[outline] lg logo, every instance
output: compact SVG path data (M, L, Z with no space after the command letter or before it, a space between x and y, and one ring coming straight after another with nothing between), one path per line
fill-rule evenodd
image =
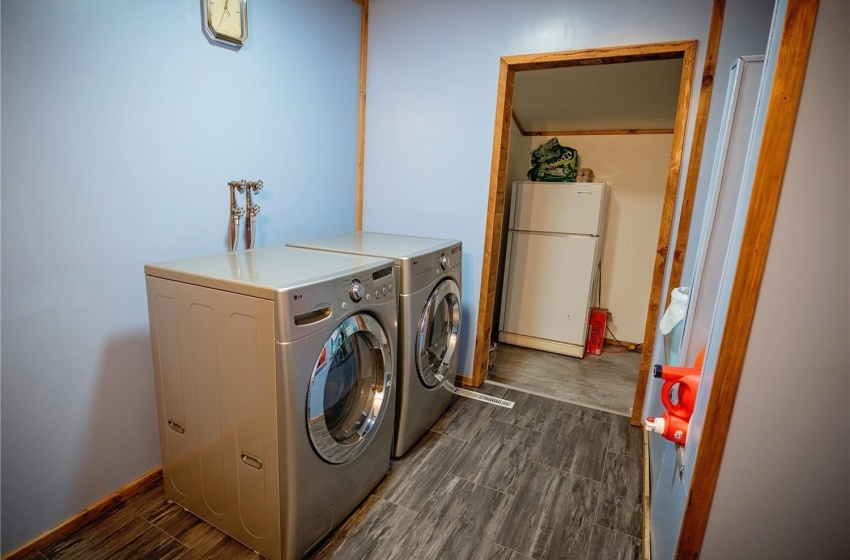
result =
M294 300L298 300L303 298L303 295L297 294L293 297Z

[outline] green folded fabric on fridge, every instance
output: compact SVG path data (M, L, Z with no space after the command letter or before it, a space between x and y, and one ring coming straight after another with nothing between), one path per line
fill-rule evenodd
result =
M557 182L575 182L578 168L578 153L574 148L561 146L557 138L552 138L539 146L531 154L531 168L527 174L528 179L534 181Z

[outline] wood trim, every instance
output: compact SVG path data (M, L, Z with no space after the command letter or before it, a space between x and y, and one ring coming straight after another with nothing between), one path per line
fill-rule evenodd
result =
M704 146L707 125L710 109L725 7L725 0L714 0L701 82L701 86L685 186L683 193L670 277L668 285L671 289L679 286L682 278L682 272L688 241ZM671 292L667 290L666 305L670 303Z
M358 129L357 162L355 193L355 229L360 232L363 227L364 164L365 154L365 122L366 88L367 55L369 0L355 0L362 6L361 21L360 64L358 114Z
M648 60L658 60L682 58L685 51L694 41L674 41L668 42L577 50L503 57L504 61L515 71L533 70L577 66L623 63Z
M528 136L530 133L524 130L515 112L512 109L511 113L513 122L515 123L518 129L523 136Z
M37 549L44 548L63 538L84 525L107 513L144 489L162 479L162 467L157 467L134 481L98 502L88 507L74 516L4 556L2 560L21 560Z
M699 559L723 454L768 254L803 84L818 6L818 0L789 0L776 61L776 72L767 107L764 132L755 171L751 197L744 228L740 255L731 292L729 310L726 320L705 417L705 423L693 474L675 557L679 559Z
M670 233L690 98L691 85L697 41L676 41L672 42L503 57L500 62L487 214L482 262L482 275L473 366L469 376L459 378L459 383L474 387L480 386L486 378L493 318L496 301L495 295L500 255L502 220L504 216L508 152L510 140L510 120L512 116L514 76L516 71L650 60L683 58L682 76L669 171L653 282L649 307L656 310L656 314L648 313L649 317L641 361L644 375L647 371L653 343L665 261ZM635 411L638 418L642 415L643 391Z
M662 300L662 290L676 202L688 115L692 91L692 85L696 55L696 41L690 43L684 55L676 116L666 188L652 278L645 330L631 419L631 424L637 426L641 425L643 408L656 333L659 310Z
M651 502L650 497L651 490L650 485L650 474L649 457L648 434L647 430L642 430L643 434L643 527L642 554L643 560L651 560L651 542L650 519L650 506Z
M494 309L502 231L502 220L504 209L509 144L510 140L510 122L508 116L512 111L514 77L515 73L503 56L500 62L500 69L498 82L494 134L486 226L482 264L482 281L479 301L475 347L472 371L472 380L461 380L465 385L480 386L486 378L488 368L490 340Z
M522 132L526 136L562 136L585 135L618 135L641 134L673 134L674 128L658 128L656 129L614 129L592 130L573 130L551 131L534 131Z

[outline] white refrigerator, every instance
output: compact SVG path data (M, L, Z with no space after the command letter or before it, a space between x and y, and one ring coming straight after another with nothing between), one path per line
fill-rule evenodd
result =
M562 183L516 182L513 186L504 274L499 336L501 342L578 357L584 356L590 306L595 302L607 216L609 189L605 183Z

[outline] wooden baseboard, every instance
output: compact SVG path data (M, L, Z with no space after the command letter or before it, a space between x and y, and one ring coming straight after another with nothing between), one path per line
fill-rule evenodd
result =
M473 378L458 375L456 378L455 385L465 388L473 389L477 389L479 386L474 385L474 381Z
M20 560L35 550L46 547L61 539L86 524L110 511L147 487L162 479L162 467L157 467L134 481L98 502L88 507L74 516L20 547L4 556L1 560Z
M649 459L648 432L642 429L643 433L643 539L642 544L643 556L643 560L651 560L650 535L650 478Z

